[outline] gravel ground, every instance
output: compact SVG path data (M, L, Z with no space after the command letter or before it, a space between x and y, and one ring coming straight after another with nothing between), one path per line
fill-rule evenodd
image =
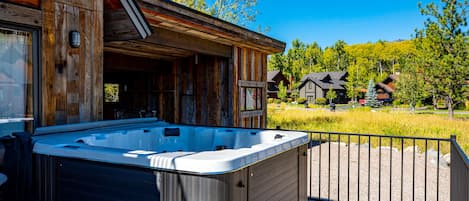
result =
M344 144L330 143L330 175L328 174L329 148L329 143L324 143L320 146L315 146L309 149L308 162L309 165L312 155L312 170L308 164L308 187L312 177L312 185L308 192L309 196L317 199L319 196L319 182L321 185L320 199L328 200L328 189L330 189L330 200L337 200L340 193L340 200L380 200L384 201L395 200L425 200L425 153L416 152L415 157L415 174L413 174L413 147L405 148L403 152L387 147L381 147L381 167L379 164L379 148L370 148L370 155L371 159L369 164L368 153L369 147L365 144L360 145L360 150L357 144L350 144L350 169L348 170L348 147ZM437 158L438 154L429 152L427 162L427 183L426 190L427 194L426 201L436 200L438 191L439 201L449 201L450 169L447 164L443 163L440 157L439 174L439 190L437 190ZM403 164L403 178L401 178L401 164L402 152L404 157ZM319 171L319 151L321 148L321 168ZM392 168L389 167L392 153ZM340 146L340 158L338 150ZM360 154L360 160L358 160L358 154ZM348 177L348 171L350 171L350 177ZM330 185L328 185L329 178L330 176ZM390 177L391 179L391 191L390 188ZM346 187L350 187L349 192ZM368 188L368 179L370 183Z

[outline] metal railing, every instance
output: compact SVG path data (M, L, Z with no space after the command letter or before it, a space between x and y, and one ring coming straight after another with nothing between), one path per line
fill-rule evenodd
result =
M310 140L308 152L308 200L315 200L449 200L453 194L450 188L450 170L452 178L454 169L461 169L455 166L465 164L465 172L458 170L458 174L465 174L468 179L467 162L467 157L464 164L449 164L449 155L443 155L451 151L451 161L456 160L453 148L457 144L454 138L434 138L403 136L391 136L368 134L306 131L310 136ZM458 184L451 183L458 186L460 182L465 183L465 191L467 197L467 179L461 179ZM460 156L465 156L463 152L459 149Z
M456 139L453 135L451 138L451 187L450 200L454 200L469 201L469 161L467 157L456 141Z

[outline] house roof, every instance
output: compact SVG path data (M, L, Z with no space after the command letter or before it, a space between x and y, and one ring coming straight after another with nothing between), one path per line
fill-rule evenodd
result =
M307 78L319 80L323 80L324 79L328 76L333 80L344 80L346 76L347 72L343 71L338 71L340 72L322 72L316 73L318 72L308 74L302 77L301 82L305 81Z
M298 87L301 88L309 81L313 82L321 88L324 89L328 89L331 87L337 90L342 90L346 88L344 88L345 82L345 77L347 76L347 72L341 72L329 72L311 73L304 76L301 80L302 84Z
M276 82L272 79L280 73L280 70L275 70L273 71L268 71L267 74L267 82Z
M377 83L375 87L376 88L380 88L384 90L385 90L385 92L389 93L393 93L394 91L394 89L393 89L389 86L385 84L382 82L378 83Z
M395 81L398 79L398 75L396 74L391 74L383 80L383 81L376 84L375 88L379 88L383 89L386 93L393 93L394 91L394 87L388 84Z

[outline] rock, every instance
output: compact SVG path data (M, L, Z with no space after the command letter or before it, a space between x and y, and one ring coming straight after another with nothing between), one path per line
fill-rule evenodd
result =
M381 146L381 150L384 151L384 150L388 150L392 149L393 152L398 152L398 149L396 148L392 148L388 146ZM378 148L379 150L379 147Z
M363 143L365 144L360 144L360 148L368 148L370 145L367 143Z
M437 160L438 157L441 157L441 154L438 152L432 149L428 149L426 153L429 160Z
M450 153L443 155L440 159L440 165L447 166L449 167L451 164L451 157Z
M414 150L414 146L408 146L410 147L406 147L404 150L404 152L413 152ZM418 153L419 153L420 150L419 149L416 145L415 148L415 152Z
M347 143L341 142L340 143L336 142L331 142L332 145L338 145L343 146L347 146Z

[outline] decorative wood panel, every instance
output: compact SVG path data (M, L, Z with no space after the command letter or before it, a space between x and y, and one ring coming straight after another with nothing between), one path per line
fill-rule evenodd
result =
M102 119L102 78L103 74L102 67L103 42L102 1L82 1L78 0L70 1L43 1L42 5L43 11L43 19L42 66L43 120L42 125L51 125L94 121ZM79 48L71 48L68 43L69 31L79 31L81 36L81 43Z
M234 84L233 86L233 95L234 99L233 103L233 124L237 126L243 127L262 128L266 127L266 92L267 90L266 85L267 63L267 54L251 49L243 47L233 47L233 70L232 75ZM258 111L241 111L240 104L241 99L240 86L257 87L262 87L263 91L262 98L262 105L263 109Z

